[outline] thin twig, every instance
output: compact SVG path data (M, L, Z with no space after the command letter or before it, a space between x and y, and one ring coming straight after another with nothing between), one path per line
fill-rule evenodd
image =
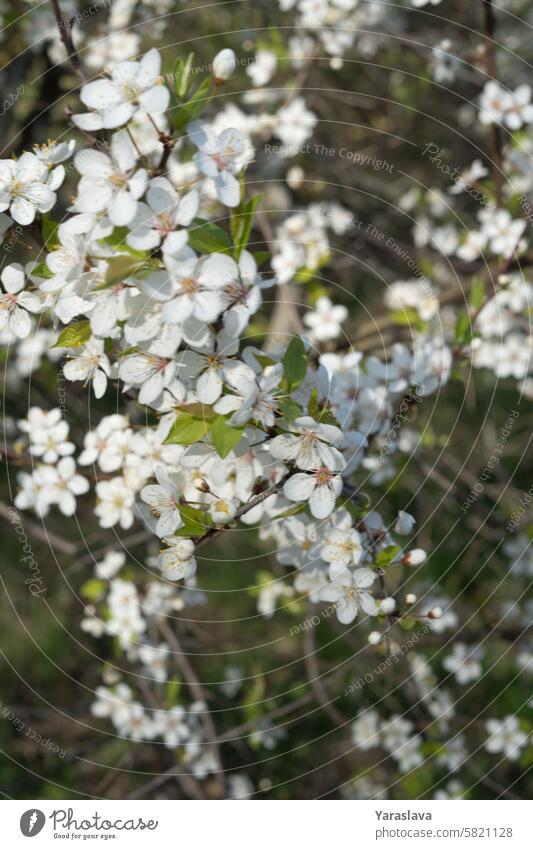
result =
M348 721L346 717L339 711L333 702L328 696L318 667L314 629L312 628L306 631L304 635L304 648L305 654L304 661L307 673L309 683L317 701L336 726L341 727L345 727Z
M291 473L289 472L277 482L240 507L237 511L234 518L238 519L249 511L272 495L280 491L283 485ZM207 541L216 537L228 529L227 527L213 527L203 535L194 539L196 547L202 545Z
M77 74L85 81L87 78L85 73L79 56L73 42L72 33L73 26L75 19L74 17L65 17L62 13L59 4L59 0L50 0L59 32L60 38L66 50L69 61Z

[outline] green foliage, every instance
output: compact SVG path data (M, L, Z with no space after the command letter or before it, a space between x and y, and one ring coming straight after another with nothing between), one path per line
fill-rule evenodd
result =
M225 458L234 449L241 439L246 427L233 427L229 425L226 418L219 414L213 421L211 429L211 437L216 450L220 457Z
M304 344L301 338L295 336L291 340L283 357L282 361L284 373L284 382L289 392L299 387L305 377L307 370L307 355Z
M212 426L213 420L202 417L198 417L186 412L181 412L175 420L165 441L165 444L174 444L189 445L200 440L209 433Z
M193 64L194 52L190 52L185 61L180 57L176 61L174 68L174 94L181 99L185 99L188 91Z
M239 205L232 213L231 222L231 233L234 245L234 255L238 260L243 250L247 247L256 209L262 199L262 195L256 195L246 199L243 196Z
M473 331L471 322L471 318L468 312L463 311L458 314L455 326L454 337L457 345L463 346L469 343L472 339L473 335Z
M374 560L374 565L380 569L387 568L395 559L400 551L400 547L395 545L391 545L384 548L378 552Z
M202 536L209 528L211 524L209 514L204 511L185 504L180 504L179 509L180 514L184 523L182 527L178 529L175 535L182 537L189 538Z
M81 321L76 321L72 324L67 326L60 334L57 341L52 347L57 348L71 348L80 347L87 343L91 336L91 326L89 320L85 319Z
M230 238L224 230L214 223L200 219L195 219L194 223L189 232L189 238L188 243L192 248L200 253L208 254L217 252L224 253L231 253L232 249L232 244Z
M180 131L186 128L187 124L198 118L207 106L213 95L213 85L210 78L206 78L201 82L192 96L183 104L172 110L172 117L174 129Z

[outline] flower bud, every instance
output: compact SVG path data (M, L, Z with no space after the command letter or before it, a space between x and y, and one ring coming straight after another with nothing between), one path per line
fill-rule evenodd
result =
M288 171L286 176L286 180L288 185L292 190L296 190L300 188L305 178L305 173L303 169L299 166L292 166Z
M396 607L396 603L395 599L391 597L388 597L383 599L378 602L379 612L387 615L392 613Z
M405 554L401 561L403 565L408 566L416 566L421 565L425 561L427 557L426 552L422 549L413 549Z
M407 605L411 605L415 604L417 600L417 596L412 593L410 593L405 596L405 601Z
M441 607L436 606L429 611L427 615L429 619L437 619L441 618L443 612Z
M235 70L237 62L235 53L232 49L226 48L217 53L212 62L212 72L216 82L228 80L233 74Z
M207 482L202 478L196 478L194 481L194 485L196 489L197 489L201 492L206 493L210 492L210 488Z
M368 643L371 645L378 645L381 640L382 636L380 632L376 631L373 631L369 633L368 638Z

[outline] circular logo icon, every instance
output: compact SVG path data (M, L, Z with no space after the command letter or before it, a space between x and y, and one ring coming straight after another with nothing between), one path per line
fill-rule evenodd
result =
M38 809L29 809L23 813L20 819L20 829L23 835L27 837L33 837L40 833L45 824L46 818L44 813Z

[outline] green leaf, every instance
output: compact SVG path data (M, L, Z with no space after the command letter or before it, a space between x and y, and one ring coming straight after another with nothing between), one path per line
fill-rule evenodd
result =
M238 260L242 252L247 247L256 209L262 198L262 195L256 195L246 200L243 198L232 214L230 224L233 241L235 248L234 255Z
M157 261L128 255L120 255L113 258L109 261L105 279L105 287L110 287L122 282L128 278L141 273L148 273L157 269L159 265Z
M468 343L472 340L472 329L470 317L467 311L463 311L458 314L455 327L455 342L459 345L464 345Z
M475 277L473 281L470 297L470 304L473 310L479 309L482 305L485 299L485 283L483 279Z
M174 67L174 92L179 98L184 99L187 93L189 84L194 53L190 52L185 62L180 57L177 61Z
M99 601L105 594L107 586L107 582L99 579L94 578L85 582L82 586L80 590L82 596L90 601Z
M181 130L190 122L198 118L201 113L205 109L212 97L212 89L211 78L206 78L198 87L192 97L184 104L173 113L173 122L175 129Z
M130 232L129 227L115 227L110 235L98 241L115 249L122 254L127 254L142 259L147 258L148 256L147 252L134 249L127 244L126 238Z
M417 624L417 620L413 617L405 617L405 616L398 620L398 621L401 628L407 631L414 629Z
M174 535L187 538L201 536L208 530L211 524L211 520L208 514L200 509L194 508L188 505L183 505L179 504L179 511L184 524Z
M58 223L53 220L46 215L44 215L42 221L41 230L44 243L48 251L50 251L56 248L59 243L57 235Z
M31 269L31 274L41 278L49 279L49 278L53 277L53 273L47 266L46 262L40 262L33 265Z
M167 682L165 686L166 696L167 705L172 708L177 704L177 702L181 687L181 681L176 677L174 677L173 680ZM172 674L175 676L175 673Z
M304 267L297 271L293 278L295 283L305 283L311 280L314 276L314 272L311 268Z
M188 413L180 413L172 426L164 444L179 444L188 445L198 441L208 433L212 425L212 421L199 417L193 416Z
M292 398L288 397L283 399L281 403L281 410L284 420L288 423L293 422L297 418L302 415L302 409Z
M211 436L217 452L221 458L225 458L239 442L245 429L244 427L234 427L230 426L222 415L218 415L214 420L211 431Z
M392 312L392 317L395 322L396 323L403 326L408 326L418 330L423 330L427 324L420 317L416 310L409 308L401 308Z
M374 564L380 568L385 568L389 566L400 551L400 546L391 545L386 547L380 551L377 555L375 559Z
M189 246L200 253L207 254L217 252L227 253L231 252L232 245L229 237L225 231L214 223L195 218L194 225L189 231L189 238L188 242Z
M296 388L301 384L305 377L307 370L307 357L304 344L301 338L296 335L291 341L283 357L282 362L285 376L288 387L291 390Z
M253 253L253 256L257 266L260 267L265 261L269 259L271 255L269 251L261 251Z
M316 388L312 390L308 403L307 412L315 421L325 424L330 424L339 427L339 422L326 405L320 405L318 399L318 392Z
M213 407L197 402L191 403L180 403L177 407L177 411L187 413L195 417L210 420L215 419L217 414L213 411Z
M75 323L68 326L61 332L57 341L52 347L57 348L65 347L70 348L79 347L87 343L91 336L91 328L89 320L83 320Z

